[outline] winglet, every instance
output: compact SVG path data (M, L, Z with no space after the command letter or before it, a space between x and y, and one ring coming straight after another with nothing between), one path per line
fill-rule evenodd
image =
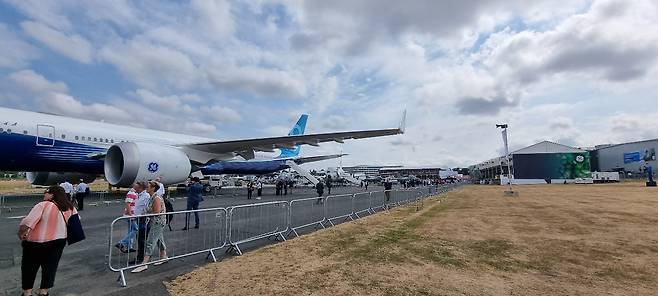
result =
M406 120L407 112L406 108L403 112L403 115L399 126L398 129L401 134L404 134L406 129Z

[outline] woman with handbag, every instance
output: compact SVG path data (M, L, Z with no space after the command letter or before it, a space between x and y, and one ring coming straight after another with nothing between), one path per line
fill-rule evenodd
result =
M159 249L160 261L155 263L154 265L159 265L167 262L166 246L164 240L164 230L166 226L166 214L165 204L163 198L157 194L160 185L154 181L150 181L148 184L147 191L151 196L147 209L145 214L161 214L148 217L149 223L148 221L149 230L146 241L145 255L142 263L143 265L132 270L131 273L138 273L148 269L148 263L152 257L156 247Z
M65 191L62 187L55 185L48 188L44 194L44 200L33 207L29 214L21 222L19 228L18 235L22 242L23 253L21 267L23 295L32 295L32 289L38 271L41 267L41 281L38 295L48 295L48 289L53 287L58 266L62 253L67 241L67 224L69 219L78 213L67 197Z

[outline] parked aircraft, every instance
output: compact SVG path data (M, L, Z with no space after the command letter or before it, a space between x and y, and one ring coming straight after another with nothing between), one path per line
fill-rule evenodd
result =
M66 180L92 179L102 174L112 186L127 187L136 181L161 178L161 183L174 184L185 181L191 173L207 169L214 164L240 157L245 160L253 160L257 151L273 152L277 149L297 149L301 145L317 146L324 142L342 142L347 139L358 139L403 134L406 113L399 127L387 129L326 133L231 140L221 140L93 121L42 113L5 108L0 108L0 170L29 172L28 179L34 184L42 185L56 183Z

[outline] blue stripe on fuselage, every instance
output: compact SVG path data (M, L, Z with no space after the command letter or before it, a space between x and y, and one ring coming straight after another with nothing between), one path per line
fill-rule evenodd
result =
M60 172L77 172L103 175L104 160L90 159L87 156L91 154L105 151L105 148L64 141L55 139L53 147L41 146L36 145L36 137L28 134L6 133L0 133L0 170L15 171L37 171Z
M201 173L205 175L222 174L237 174L256 175L267 174L279 171L288 168L284 160L269 160L265 161L220 161L201 168Z

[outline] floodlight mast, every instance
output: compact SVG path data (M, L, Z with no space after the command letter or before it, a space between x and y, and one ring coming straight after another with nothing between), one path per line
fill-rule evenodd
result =
M500 128L503 130L502 133L504 147L505 155L506 163L507 161L508 174L507 174L509 190L507 193L511 194L515 194L512 188L511 179L512 178L511 171L510 159L509 155L508 142L508 136L507 132L508 126L507 122L502 124L496 124L496 128ZM502 167L501 169L501 175L502 173ZM501 181L502 183L502 179L501 177Z

